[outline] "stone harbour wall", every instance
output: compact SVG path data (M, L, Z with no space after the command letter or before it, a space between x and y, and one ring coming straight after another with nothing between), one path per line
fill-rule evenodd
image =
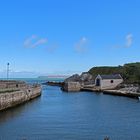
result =
M3 110L8 108L13 107L17 105L25 102L37 97L41 95L41 86L37 86L33 87L22 89L18 91L9 92L5 93L0 93L0 110Z
M79 82L66 82L68 83L64 83L64 85L62 89L65 91L70 92L77 92L81 90L81 86Z
M27 86L26 82L22 81L8 80L0 80L0 89L11 88L22 88Z

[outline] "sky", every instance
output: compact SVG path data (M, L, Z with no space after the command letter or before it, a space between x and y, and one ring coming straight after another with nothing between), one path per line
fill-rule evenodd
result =
M6 64L10 62L10 77L34 77L42 75L70 75L74 73L79 73L86 71L95 66L112 66L123 65L124 63L135 62L140 62L140 7L140 0L19 0L1 0L0 3L0 77L6 77Z

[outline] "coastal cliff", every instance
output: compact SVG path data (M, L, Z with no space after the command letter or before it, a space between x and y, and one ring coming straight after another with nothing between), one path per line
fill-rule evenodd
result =
M0 111L5 109L13 107L19 104L21 104L37 97L41 95L41 86L39 85L26 85L25 83L25 86L21 88L8 89L1 91L0 96Z

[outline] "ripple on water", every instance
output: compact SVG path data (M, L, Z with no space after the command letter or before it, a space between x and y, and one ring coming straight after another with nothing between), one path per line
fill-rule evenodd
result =
M101 140L107 135L114 139L128 140L135 139L140 139L140 132L139 134L140 126L140 102L134 99L123 97L114 96L99 94L91 93L87 92L73 93L72 94L63 92L57 87L43 86L43 91L42 96L25 104L18 107L7 110L0 113L0 136L4 139L8 140L21 139L45 139L52 140L56 139L65 140L84 140L97 139Z

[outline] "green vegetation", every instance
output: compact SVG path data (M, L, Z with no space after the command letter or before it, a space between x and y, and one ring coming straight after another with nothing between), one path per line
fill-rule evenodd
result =
M89 73L93 75L95 77L99 74L121 74L124 79L125 83L136 83L140 84L140 62L136 62L138 63L129 63L122 66L110 67L109 66L103 67L94 67L89 70Z

